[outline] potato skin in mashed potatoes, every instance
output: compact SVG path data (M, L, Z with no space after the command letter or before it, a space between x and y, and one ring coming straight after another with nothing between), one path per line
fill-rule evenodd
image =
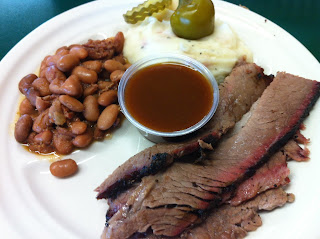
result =
M142 58L149 55L159 53L173 53L184 54L197 60L204 64L213 74L218 82L219 84L230 72L236 62L244 56L248 62L252 62L252 53L247 47L239 38L236 33L232 30L228 24L224 23L218 19L216 19L215 30L213 34L198 40L188 40L177 37L171 30L170 22L168 17L166 17L161 21L154 17L149 17L142 22L131 26L125 34L126 39L124 49L124 54L131 63L133 63ZM168 10L167 16L170 16L170 10Z

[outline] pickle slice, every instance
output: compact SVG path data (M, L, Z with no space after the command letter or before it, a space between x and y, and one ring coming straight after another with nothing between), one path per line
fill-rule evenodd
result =
M172 0L148 0L128 11L123 15L125 22L129 23L130 24L134 24L140 21L143 21L146 17L150 16L154 13L164 10L166 8L170 7Z

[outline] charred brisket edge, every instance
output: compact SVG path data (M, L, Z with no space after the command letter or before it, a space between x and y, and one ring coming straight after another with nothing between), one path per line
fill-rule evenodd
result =
M119 180L109 188L109 190L102 193L97 196L97 199L108 198L113 199L117 198L120 193L132 186L136 181L141 180L142 177L147 176L151 174L154 174L167 165L167 159L171 157L171 155L167 153L158 153L154 155L153 154L151 164L149 167L145 166L140 169L135 171L130 174L126 175L126 177Z
M308 116L311 109L316 102L320 95L320 82L316 82L312 92L310 93L311 97L310 96L309 102L307 106L297 122L288 133L287 133L274 144L270 147L268 151L254 167L248 168L244 176L239 179L228 186L222 189L222 194L227 193L234 193L236 188L240 183L254 175L257 169L267 162L272 155L288 142L289 139L292 138L299 128L303 120ZM187 213L192 213L196 214L203 220L209 215L211 210L220 204L223 201L216 199L211 202L209 207L204 210L194 210ZM191 228L197 225L202 222L200 222L191 226Z
M135 182L139 182L143 177L154 174L165 168L170 165L169 160L173 156L175 160L179 156L168 154L170 153L158 153L152 156L152 161L150 166L143 166L141 169L133 171L132 173L128 174L123 178L119 180L102 193L98 194L97 199L108 198L113 199L117 198L119 194L132 186ZM215 144L217 141L222 137L214 132L213 132L201 138L203 140L207 143ZM198 146L193 152L190 152L190 154L202 149ZM194 143L193 140L190 145Z

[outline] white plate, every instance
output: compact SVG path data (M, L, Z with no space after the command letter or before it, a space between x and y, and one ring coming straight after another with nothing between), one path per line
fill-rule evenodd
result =
M112 139L94 143L88 150L74 152L70 157L78 162L80 170L76 176L63 180L55 178L50 174L48 161L26 151L14 140L13 131L19 95L18 82L24 75L36 71L42 59L60 46L85 41L89 38L101 38L111 36L117 31L122 29L125 25L122 19L122 13L137 3L129 0L120 0L116 1L95 1L73 9L54 18L37 28L14 47L3 59L0 64L1 79L0 112L0 153L0 238L61 238L99 238L104 223L107 206L104 200L96 201L93 189L97 186L119 165L132 155L151 144L140 136L136 130L126 122L114 135ZM307 127L304 134L311 139L311 161L306 163L289 163L292 181L287 190L296 194L296 202L270 213L262 213L264 225L255 232L249 234L248 238L320 238L320 232L317 227L320 223L319 188L320 176L318 172L320 168L320 142L319 133L320 103L318 102L305 123ZM266 73L275 73L280 70L300 75L307 78L319 80L320 66L316 59L296 40L282 29L264 18L250 11L228 3L219 1L215 2L216 16L230 25L254 52L254 61L266 69Z

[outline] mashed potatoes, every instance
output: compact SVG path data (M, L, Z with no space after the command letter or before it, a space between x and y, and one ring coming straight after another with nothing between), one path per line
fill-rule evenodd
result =
M172 32L169 19L170 13L168 9L169 14L166 15L162 21L160 21L154 17L149 17L142 22L131 26L125 34L125 41L124 54L132 64L143 57L153 54L160 53L173 53L184 54L197 60L204 64L214 75L218 82L221 82L230 72L237 60L243 56L246 56L247 61L252 61L252 53L238 37L227 24L216 19L214 34L199 40L187 40L178 37Z

